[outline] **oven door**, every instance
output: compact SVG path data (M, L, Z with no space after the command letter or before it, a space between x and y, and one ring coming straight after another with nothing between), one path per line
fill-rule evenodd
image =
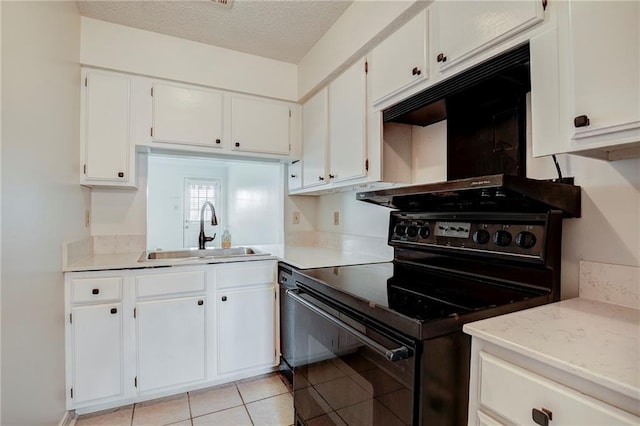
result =
M296 359L293 376L294 402L296 425L378 425L390 426L415 424L417 417L415 383L417 375L417 344L411 340L354 319L355 315L348 315L346 310L299 289L287 290L287 297L295 301L295 347Z

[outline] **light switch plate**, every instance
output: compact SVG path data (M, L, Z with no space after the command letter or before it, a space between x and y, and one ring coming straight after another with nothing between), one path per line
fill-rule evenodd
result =
M295 224L300 224L300 212L296 211L294 211L292 215L292 223Z
M335 211L333 217L333 224L336 226L340 225L339 224L339 212L337 211Z

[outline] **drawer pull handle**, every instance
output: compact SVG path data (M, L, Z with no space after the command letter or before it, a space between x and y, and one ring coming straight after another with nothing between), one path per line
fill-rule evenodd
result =
M221 300L224 302L227 301L227 296L222 296Z
M92 289L92 294L94 295L98 295L100 292L100 290L96 288Z
M437 56L437 62L446 62L447 58L444 54L445 53L439 53Z
M540 409L534 408L532 410L532 418L535 423L542 426L548 426L550 421L552 420L552 413L550 410L543 408Z
M116 314L117 312L117 308L111 308L110 313L112 314Z
M197 304L199 305L197 306L201 306L205 303L204 302L203 300L198 300Z
M421 75L421 71L418 67L414 67L412 70L412 75L416 76L417 75Z
M590 125L590 121L587 115L581 115L574 118L574 125L576 128L589 126Z

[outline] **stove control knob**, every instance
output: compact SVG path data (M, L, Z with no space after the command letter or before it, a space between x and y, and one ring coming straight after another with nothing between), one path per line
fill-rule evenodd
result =
M486 230L482 229L479 229L474 232L472 236L473 241L479 244L486 244L490 241L491 237L490 233Z
M430 234L430 230L427 224L421 228L419 233L420 237L424 239L428 238Z
M507 231L501 230L499 230L494 234L493 239L494 243L499 246L507 246L511 243L512 239L512 238L511 234Z
M523 232L518 233L515 239L516 245L522 248L528 249L533 247L536 243L536 238L534 234L530 232L526 231L521 231Z
M407 229L407 236L412 238L417 236L419 231L418 227L414 226L409 226Z
M395 234L402 237L403 236L406 234L406 230L407 230L406 226L400 225L396 225L394 231Z

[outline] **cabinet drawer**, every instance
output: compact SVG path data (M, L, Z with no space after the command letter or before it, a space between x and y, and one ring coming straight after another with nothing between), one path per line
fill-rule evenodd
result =
M534 424L532 418L532 410L544 408L552 413L553 424L564 425L625 425L638 424L639 418L623 411L517 366L481 351L480 356L480 402L482 406L491 410L507 420L516 424Z
M81 303L115 300L121 300L123 277L99 277L97 278L92 278L72 279L72 303Z
M244 262L241 266L233 265L225 265L220 267L216 272L216 281L218 289L247 286L250 285L271 284L275 283L275 262Z
M164 295L178 293L198 292L205 290L205 270L199 270L197 271L191 271L144 275L136 277L136 283L137 297L143 297Z

